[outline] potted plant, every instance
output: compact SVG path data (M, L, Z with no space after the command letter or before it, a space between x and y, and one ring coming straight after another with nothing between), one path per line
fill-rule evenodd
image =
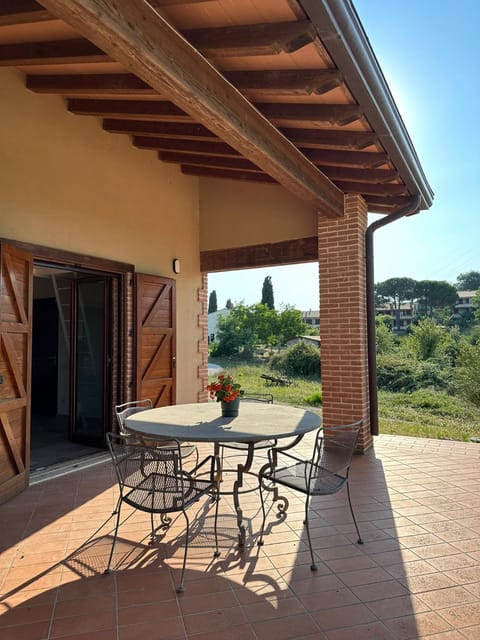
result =
M244 392L241 388L240 384L235 382L232 376L223 374L218 374L217 380L207 385L207 390L211 399L216 398L216 402L221 402L222 416L227 417L234 417L238 416L240 399Z

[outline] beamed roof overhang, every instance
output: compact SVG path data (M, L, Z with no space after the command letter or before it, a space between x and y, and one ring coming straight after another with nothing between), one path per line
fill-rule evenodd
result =
M5 0L0 7L0 65L18 67L26 75L26 85L31 91L62 95L71 113L101 118L104 131L130 136L134 147L157 151L160 161L177 163L189 175L278 183L317 208L323 216L342 216L344 193L361 193L371 212L393 213L419 194L422 208L431 206L432 193L350 0L173 0L40 0Z

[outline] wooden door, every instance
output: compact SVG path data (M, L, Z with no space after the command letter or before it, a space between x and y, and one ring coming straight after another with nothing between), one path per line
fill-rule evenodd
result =
M175 305L175 280L142 274L136 274L136 392L135 399L141 399L150 398L155 407L166 406L175 404L176 398L175 392L176 388L176 343L175 320L176 316Z
M33 278L33 255L3 243L0 247L0 504L19 493L28 485L30 450L30 410Z

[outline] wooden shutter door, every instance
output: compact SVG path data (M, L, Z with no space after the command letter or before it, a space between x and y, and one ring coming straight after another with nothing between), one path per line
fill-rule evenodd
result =
M3 243L0 247L0 443L0 503L4 502L22 491L28 484L30 453L30 404L32 313L33 287L33 259L32 255Z
M136 273L136 399L151 399L155 407L165 406L175 404L175 390L176 384L175 371L176 344L175 321L175 281L172 279Z

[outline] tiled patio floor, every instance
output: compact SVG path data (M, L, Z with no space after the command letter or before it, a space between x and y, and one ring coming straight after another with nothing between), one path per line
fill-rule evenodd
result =
M220 521L221 557L214 559L212 539L213 510L207 501L198 504L198 519L194 519L187 569L186 592L178 596L175 590L182 558L184 522L180 515L158 543L148 546L149 518L124 509L113 574L103 575L110 547L113 522L111 516L118 494L110 464L102 464L33 486L0 508L0 640L38 640L56 638L83 640L131 640L135 639L174 640L405 640L421 638L432 640L480 640L480 445L410 438L381 436L375 439L375 448L365 456L355 456L351 476L352 495L365 545L356 544L345 493L313 503L310 517L319 571L310 572L308 548L304 543L302 503L292 496L287 518L279 521L271 511L264 547L255 545L259 521L256 494L246 494L243 501L249 529L245 551L237 552L236 521L229 498L222 498Z

